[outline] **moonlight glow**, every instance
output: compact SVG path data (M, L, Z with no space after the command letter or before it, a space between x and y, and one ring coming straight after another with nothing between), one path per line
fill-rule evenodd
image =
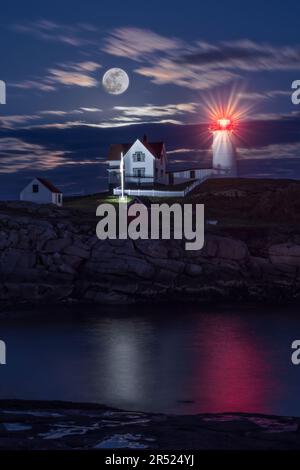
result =
M129 85L129 78L127 74L123 69L117 68L112 68L107 71L104 75L102 81L102 85L106 92L117 95L124 93L127 89Z

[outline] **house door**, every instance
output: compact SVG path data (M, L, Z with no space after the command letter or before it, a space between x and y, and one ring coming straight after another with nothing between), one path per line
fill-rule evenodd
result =
M138 179L138 182L139 184L143 182L143 178L145 178L145 168L133 168L133 176Z

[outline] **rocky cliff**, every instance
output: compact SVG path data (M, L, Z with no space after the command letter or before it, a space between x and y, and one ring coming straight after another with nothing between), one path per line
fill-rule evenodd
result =
M102 303L130 303L149 300L153 302L173 300L208 302L215 301L257 301L300 300L300 237L298 233L281 231L258 233L232 233L211 228L206 234L204 248L200 251L185 251L182 241L143 240L133 241L129 240L101 241L96 238L95 230L97 221L85 219L81 214L68 210L22 203L2 203L0 207L0 299L2 303L12 302L87 301Z

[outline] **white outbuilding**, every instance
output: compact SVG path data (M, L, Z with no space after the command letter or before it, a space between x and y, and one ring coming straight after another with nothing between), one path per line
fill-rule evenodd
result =
M33 202L41 204L54 204L58 206L62 206L63 200L63 196L62 192L51 183L51 182L44 178L36 177L29 183L25 187L20 194L20 200Z

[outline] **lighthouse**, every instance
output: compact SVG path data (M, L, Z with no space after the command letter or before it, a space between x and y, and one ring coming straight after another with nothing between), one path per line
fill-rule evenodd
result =
M212 152L213 154L213 168L215 172L218 176L237 176L236 153L233 131L233 125L231 120L227 118L222 118L217 120L216 124L210 127L210 129L213 134Z

